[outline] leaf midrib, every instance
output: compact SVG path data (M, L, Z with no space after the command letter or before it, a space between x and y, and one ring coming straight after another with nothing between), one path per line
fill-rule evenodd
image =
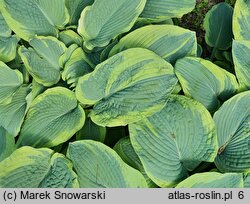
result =
M50 24L55 27L55 25L48 15L47 15L36 1L34 1L34 5L35 3L37 7L42 13L49 23Z

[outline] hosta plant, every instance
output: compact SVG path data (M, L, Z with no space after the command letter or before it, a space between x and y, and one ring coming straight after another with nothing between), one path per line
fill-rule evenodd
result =
M225 2L214 5L204 17L205 44L197 44L196 31L178 26L178 19L193 10L196 4L196 0L52 0L0 0L0 187L8 187L23 188L27 187L72 188L86 187L109 188L125 188L174 187L178 188L207 187L250 187L250 33L250 0L237 0L234 7ZM203 54L203 48L210 51Z

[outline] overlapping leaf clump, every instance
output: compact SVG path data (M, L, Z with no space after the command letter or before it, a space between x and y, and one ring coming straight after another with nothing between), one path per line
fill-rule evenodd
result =
M191 11L195 5L195 1L185 0L180 1L164 0L21 0L0 0L0 187L154 187L250 187L250 180L250 47L250 0L238 0L234 9L224 2L214 6L205 17L206 43L213 49L210 60L201 58L202 47L197 44L196 33L173 24L172 18L178 18Z

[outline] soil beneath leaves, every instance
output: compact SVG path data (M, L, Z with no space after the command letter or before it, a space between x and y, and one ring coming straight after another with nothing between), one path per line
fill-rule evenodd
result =
M197 38L198 43L203 47L203 53L202 57L206 58L207 57L209 56L211 51L209 47L206 45L205 40L205 32L203 27L203 23L206 13L215 5L222 2L226 2L230 4L232 6L234 6L236 0L197 0L195 9L192 12L185 15L180 19L175 22L180 26L189 29L196 32Z

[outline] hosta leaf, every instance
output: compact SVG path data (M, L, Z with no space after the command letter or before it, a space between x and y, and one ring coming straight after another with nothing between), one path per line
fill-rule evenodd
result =
M17 45L19 40L19 38L17 36L13 35L14 36L6 37L1 37L0 35L0 60L4 62L9 62L15 58L16 56Z
M82 46L82 38L75 32L71 30L65 30L59 33L59 40L63 42L67 47L73 44L77 44L78 46Z
M70 17L69 24L72 25L77 25L82 11L86 6L90 5L95 1L93 0L65 0L65 3L69 13Z
M50 168L50 159L52 155L53 151L49 149L35 149L31 147L23 147L13 152L10 156L1 162L0 163L0 188L37 188L42 180L48 172Z
M77 44L73 44L69 46L64 53L60 56L59 60L59 64L62 69L64 67L66 63L69 59L74 51L78 48L78 45Z
M57 153L53 155L53 151L49 149L44 148L40 149L36 149L31 147L21 147L15 151L7 158L0 163L0 188L31 188L46 187L48 188L79 187L76 174L73 171L71 162L62 155Z
M177 82L177 80L173 72L173 66L155 54L151 51L141 48L133 48L122 52L110 58L97 66L93 72L84 76L79 79L76 89L76 96L81 103L89 105L95 105L90 114L92 121L101 126L114 126L125 125L139 120L154 113L163 107L167 97L174 89Z
M163 58L173 64L176 60L186 56L196 56L197 50L197 45L195 33L177 26L169 25L150 25L138 29L130 33L121 39L117 45L111 50L110 55L111 56L119 52L129 48L139 47L146 48L154 52Z
M129 129L131 142L142 163L147 174L155 183L161 187L170 187L175 185L189 175L188 172L194 170L202 161L213 162L217 152L217 144L214 123L210 114L201 104L193 100L183 96L172 95L166 104L163 109L153 115L138 122L129 125Z
M153 183L153 182L147 175L140 160L133 147L129 138L130 137L127 137L120 139L113 148L117 153L123 160L126 163L132 167L140 171L143 175L147 182L148 187L157 187L157 185Z
M137 29L150 25L174 25L173 21L172 19L162 20L157 20L157 21L150 19L142 18L138 18L138 19L132 28L129 32L131 32Z
M56 153L52 156L51 161L51 167L48 173L43 180L39 185L39 188L75 188L79 187L78 181L77 180L77 176L73 170L72 171L73 166L72 163L61 154Z
M233 18L233 31L235 39L236 40L250 40L250 1L248 0L237 0L235 6Z
M11 36L11 32L12 32L8 25L7 24L0 11L0 36L3 37L9 37Z
M100 57L101 62L102 62L109 58L109 54L112 49L118 42L118 38L114 39L116 40L112 40L114 41L112 42L102 50Z
M65 6L65 0L24 0L20 1L12 0L0 0L1 5L0 10L7 23L12 30L20 37L27 41L36 36L37 35L45 35L43 36L49 35L56 36L58 32L58 29L62 28L68 23L69 17L68 12Z
M56 146L66 141L72 137L77 131L81 129L84 123L85 118L85 114L82 108L78 104L73 92L65 88L59 87L55 87L47 90L42 94L35 98L32 103L29 109L25 120L21 130L20 136L18 141L18 145L21 146L27 145L37 147L51 147Z
M175 18L173 17L179 18L183 16L185 14L192 11L194 9L196 1L194 0L184 0L180 1L172 0L147 0L146 6L145 7L141 15L141 17L146 18L158 20L162 20L166 19Z
M250 150L249 146L250 142L250 90L242 93L238 94L224 103L220 109L214 114L214 119L218 138L219 150L216 158L215 163L218 169L222 172L245 172L250 170Z
M229 98L236 93L238 88L238 84L234 75L221 68L209 61L199 58L188 57L178 60L175 67L176 74L180 82L184 92L187 96L191 97L202 103L209 111L214 111L221 105L221 101L224 101Z
M143 167L139 157L138 156L134 150L129 137L124 137L117 142L113 148L123 160L125 162L132 167L139 170L143 170Z
M229 173L223 174L215 172L205 172L207 173L203 173L195 174L189 177L177 185L176 188L243 188L243 179L242 174L234 173Z
M21 73L17 70L13 70L8 67L7 65L0 61L0 103L7 102L7 103L11 101L13 95L17 89L21 86L23 82L23 78Z
M79 78L80 77L93 71L93 70L87 57L82 49L83 48L76 48L72 53L72 54L68 60L65 64L64 69L62 73L62 78L65 82L66 80L68 84L73 84L70 86L75 87Z
M4 128L0 126L0 142L1 140L0 145L0 162L6 158L16 149L15 146L15 141L14 137L7 132Z
M82 129L78 132L77 131L76 138L78 140L84 140L89 139L102 142L103 143L105 139L106 135L106 128L101 126L99 126L92 121L89 117L87 117L84 125ZM89 112L86 112L86 116L88 113Z
M2 126L13 136L17 136L19 132L24 119L25 114L31 102L31 98L27 96L31 91L30 87L23 86L18 89L13 96L11 102L7 104L0 104L0 126Z
M41 36L42 37L37 37L33 39L30 41L30 45L34 48L35 52L43 58L50 62L54 67L58 66L58 61L61 55L65 52L67 48L66 48L65 44L58 40L54 37L50 37L50 36L45 37Z
M55 84L59 81L60 77L60 72L59 59L62 54L66 51L66 46L60 41L53 37L38 37L31 40L30 45L34 48L28 48L28 49L23 46L19 48L19 53L23 61L26 68L32 77L39 83L45 86L51 86Z
M233 48L232 53L233 51L233 57L235 68L236 75L240 85L240 89L250 89L250 41L234 41L233 44Z
M32 100L38 96L39 94L43 93L46 89L47 88L37 82L33 79L32 82L32 92L31 94L33 99Z
M210 47L214 47L218 49L227 50L232 44L233 35L232 30L232 23L233 9L230 5L225 2L214 5L210 11L208 11L204 20L204 28L206 32L205 38L206 42Z
M98 50L91 52L86 52L86 54L88 58L91 62L91 63L93 66L93 67L99 64L100 62L101 64L101 54L103 50L102 48L99 50Z
M146 181L141 173L124 163L114 150L103 144L102 143L90 140L82 140L70 144L68 150L67 155L71 160L78 176L79 180L80 187L97 188L103 187L108 188L143 187L147 187Z
M96 47L102 47L108 45L109 42L120 34L129 31L132 27L145 6L146 0L105 0L107 1L99 0L95 0L93 4L85 8L81 14L81 18L79 20L78 29L78 33L83 36L84 41L84 45L87 49L91 50Z

